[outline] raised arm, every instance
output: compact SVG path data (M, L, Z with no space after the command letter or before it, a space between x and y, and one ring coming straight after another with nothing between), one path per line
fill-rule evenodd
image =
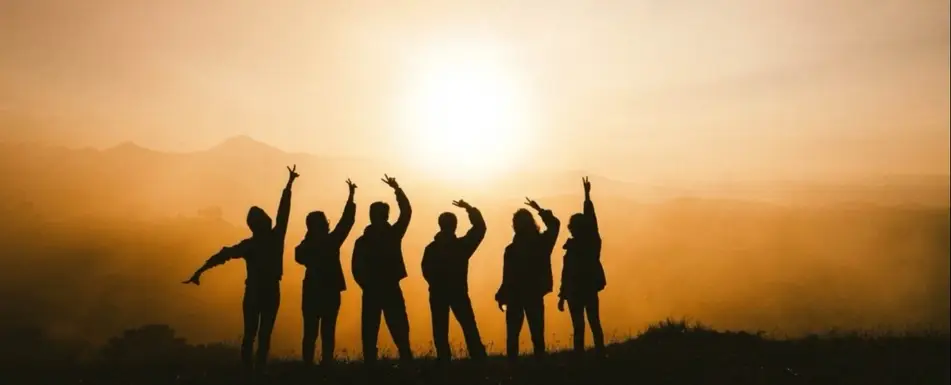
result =
M486 223L480 211L463 200L452 202L457 207L464 208L467 212L471 226L469 230L460 240L466 256L471 258L472 255L478 247L484 238L486 233Z
M349 196L340 219L331 233L331 238L338 249L345 240L354 226L356 210L356 206L354 202L355 190L358 187L348 179L347 182L349 189Z
M292 168L288 166L289 175L287 183L282 193L276 217L274 231L281 241L283 241L285 237L288 225L290 211L291 197L291 189L294 181L299 175L296 171L296 165Z
M544 223L546 228L541 234L544 243L549 250L553 249L560 231L560 220L556 217L554 215L552 211L541 207L538 203L526 197L526 204L536 210Z
M220 251L209 258L206 261L201 267L194 272L190 279L182 282L186 284L192 283L196 285L200 285L200 276L206 271L212 268L223 264L230 260L239 258L245 255L248 243L247 239L235 245L223 247Z
M385 175L383 179L384 182L394 189L398 206L400 212L397 221L394 223L393 228L401 238L405 235L412 215L412 209L409 201L405 193L398 184L395 178Z
M590 196L591 185L587 177L583 178L584 194L585 192L584 210L583 212L585 217L588 218L589 223L594 234L593 235L600 237L597 218L595 212L594 206Z

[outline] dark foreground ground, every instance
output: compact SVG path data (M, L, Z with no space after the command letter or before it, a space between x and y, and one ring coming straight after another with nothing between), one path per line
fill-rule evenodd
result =
M583 384L891 384L950 384L949 367L951 344L947 334L873 336L854 334L817 336L794 340L770 340L755 334L718 332L677 322L666 322L654 326L636 338L608 346L606 359L587 358L582 362L573 362L565 352L554 353L545 362L537 362L526 356L518 367L510 368L502 357L494 357L482 366L463 360L456 361L447 369L439 369L429 359L421 359L411 368L401 368L388 364L373 372L367 370L358 362L341 362L331 370L317 369L306 370L296 361L276 361L270 367L267 376L255 379L244 377L231 362L197 362L193 359L152 360L129 365L131 352L126 351L109 361L66 367L25 365L0 371L0 384L245 384L256 383L281 385L302 384Z

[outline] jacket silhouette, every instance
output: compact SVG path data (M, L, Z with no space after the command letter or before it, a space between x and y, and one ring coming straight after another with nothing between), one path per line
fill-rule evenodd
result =
M541 233L532 215L528 210L520 209L513 215L513 228L515 233L512 241L505 249L503 267L503 281L495 296L500 308L506 304L506 337L507 355L510 361L516 360L519 353L518 341L523 323L527 319L535 356L540 358L545 355L544 305L543 298L553 289L551 262L551 255L559 233L560 222L550 210L542 209L536 202L528 200L527 204L538 212L547 229Z
M362 290L362 307L361 322L364 362L372 365L377 360L377 342L381 318L385 317L387 326L403 361L410 361L413 357L409 342L409 324L400 282L407 274L402 253L402 240L407 230L412 214L412 210L408 199L394 178L386 176L383 180L394 189L400 212L397 221L393 224L388 223L389 207L385 202L376 202L370 205L370 224L355 242L352 261L352 272L355 280Z
M247 223L253 235L233 246L226 247L208 259L204 265L196 271L190 279L183 283L193 283L198 285L201 274L212 268L234 259L245 259L247 274L242 307L243 311L244 329L241 349L242 361L247 369L262 368L266 365L270 344L270 339L280 302L280 282L283 272L283 261L284 243L289 219L292 184L297 177L296 168L288 168L289 178L282 194L274 227L271 227L271 219L264 210L256 206L250 209L247 216ZM257 358L252 362L252 351L256 335L258 340Z
M462 201L456 201L454 205L466 209L471 225L469 231L462 237L456 237L457 220L455 215L449 212L441 214L438 221L440 228L433 241L425 248L422 260L422 273L429 286L429 297L432 319L433 337L438 359L443 362L451 360L451 350L448 337L449 327L449 311L453 312L463 331L470 357L478 360L485 359L486 353L477 326L468 292L468 267L470 259L484 238L486 231L486 224L479 210Z
M321 362L325 365L334 361L335 329L341 301L341 292L347 290L340 259L340 248L354 225L356 206L354 202L355 184L347 180L350 192L341 217L334 229L329 232L329 224L324 213L320 211L311 212L306 218L307 234L295 250L295 261L306 267L302 293L303 332L302 347L303 362L313 364L315 345L318 334L322 335L322 349Z
M606 287L605 273L600 258L602 242L593 203L590 198L590 184L586 178L582 180L585 190L584 213L575 214L570 218L568 227L572 237L568 239L564 245L565 252L559 294L559 310L563 310L564 302L567 301L573 328L573 343L575 353L579 355L584 352L585 314L591 326L596 351L599 356L603 354L604 338L600 320L598 293Z

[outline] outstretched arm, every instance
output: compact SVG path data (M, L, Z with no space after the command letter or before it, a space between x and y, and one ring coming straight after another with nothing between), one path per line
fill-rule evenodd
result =
M296 165L292 168L288 166L289 177L286 185L282 193L277 213L274 230L276 234L282 242L285 238L288 225L290 211L291 197L291 189L294 181L299 175L296 171Z
M349 195L341 217L337 224L331 233L331 239L333 239L335 245L339 248L345 240L354 226L356 207L354 202L355 190L358 187L348 179L347 183L349 187Z
M383 181L393 188L395 193L398 206L400 213L396 222L393 226L393 228L401 238L406 233L412 214L412 209L409 201L405 193L398 184L395 178L385 175Z
M190 279L182 282L186 284L192 283L196 285L200 285L200 276L206 271L212 268L223 264L230 260L242 257L245 253L247 246L247 239L235 245L222 248L219 252L208 258L202 266L194 272Z
M467 212L471 226L470 230L460 239L464 251L467 257L471 257L482 241L485 236L487 227L484 219L480 211L463 200L452 202L456 207L464 208Z

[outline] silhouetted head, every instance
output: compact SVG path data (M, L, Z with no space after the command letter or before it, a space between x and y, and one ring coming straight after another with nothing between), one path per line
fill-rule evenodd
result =
M526 209L518 209L513 216L513 229L516 235L523 234L536 234L540 231L533 215Z
M567 227L573 237L583 236L585 232L589 227L588 218L581 213L576 213L571 216Z
M308 214L305 220L308 233L325 234L329 232L329 223L327 219L325 214L321 211L315 211Z
M248 226L252 233L253 234L262 234L271 230L272 224L271 218L269 216L264 210L256 206L254 206L249 209L246 220Z
M450 212L443 212L438 218L438 222L441 232L455 234L457 226L457 219L456 215Z
M381 224L388 223L389 217L389 206L387 203L378 201L371 204L369 208L369 212L370 220L371 225L376 224Z

